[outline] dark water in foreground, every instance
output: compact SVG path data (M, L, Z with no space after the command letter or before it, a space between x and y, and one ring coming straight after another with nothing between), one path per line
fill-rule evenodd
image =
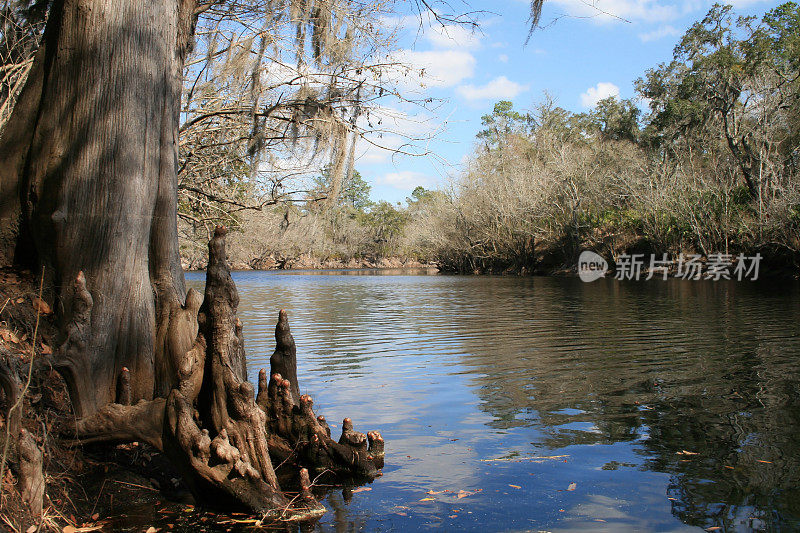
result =
M388 445L384 475L347 502L339 490L324 501L329 511L317 526L318 531L407 531L431 529L482 531L572 530L611 531L679 531L718 526L723 530L800 530L800 291L797 284L661 281L581 283L578 279L374 275L334 272L292 273L235 272L252 381L259 367L268 365L278 308L287 308L297 345L301 391L313 395L316 411L336 422L349 415L361 431L380 429ZM202 286L203 275L189 274L190 284Z

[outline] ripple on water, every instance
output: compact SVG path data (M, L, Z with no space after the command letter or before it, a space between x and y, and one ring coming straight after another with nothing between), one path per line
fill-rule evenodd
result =
M316 527L321 531L360 528L382 530L438 528L472 530L596 530L599 523L610 530L676 530L692 526L745 530L760 524L763 529L800 529L800 466L796 435L800 432L800 302L797 285L775 287L762 284L661 281L619 283L609 279L586 285L574 279L487 277L344 275L235 272L251 374L267 364L274 347L274 324L279 308L287 308L298 349L300 387L315 398L315 407L333 422L350 415L360 430L380 429L388 442L385 475L348 503L333 492L326 502L333 509ZM202 285L202 277L189 275L189 284Z

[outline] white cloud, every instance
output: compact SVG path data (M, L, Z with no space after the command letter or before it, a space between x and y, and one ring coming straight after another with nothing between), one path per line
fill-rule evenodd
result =
M434 47L442 49L465 49L474 50L480 48L483 35L474 28L456 24L442 24L433 17L429 11L425 11L422 15L410 15L395 17L381 17L380 22L383 27L389 30L396 30L415 40L421 38L431 43Z
M748 7L755 4L763 2L765 0L725 0L723 3L732 5L733 7L738 9Z
M620 92L619 87L609 82L599 82L596 87L589 87L585 93L581 94L581 102L583 106L589 108L593 107L601 100L613 96L619 96Z
M670 4L657 0L553 0L558 4L565 8L568 14L573 16L590 18L597 23L619 22L625 20L630 21L661 22L677 18L682 10L675 4Z
M400 69L392 75L396 82L406 86L447 87L455 86L464 80L473 76L476 63L476 59L470 52L458 50L444 50L424 51L402 50L391 56L390 60L410 67L414 70L407 74Z
M365 131L372 130L401 135L409 137L426 136L436 131L440 126L435 115L419 110L412 114L395 107L386 105L370 108L366 114L362 114L359 119L359 127Z
M643 43L659 40L666 37L674 37L680 35L681 31L671 25L666 25L660 27L655 30L645 33L640 33L639 37Z
M356 159L360 165L381 164L385 164L390 162L393 155L407 143L406 139L398 135L385 135L377 139L371 138L372 142L363 139L359 140L356 150L357 152Z
M399 151L411 153L420 153L425 151L425 145L442 127L437 117L423 112L411 114L391 106L384 106L369 110L368 116L364 113L359 119L359 127L366 132L365 138L359 139L356 149L356 157L360 164L378 164L389 163L393 156Z
M420 50L412 48L399 50L388 55L387 62L397 64L387 69L386 77L390 83L394 83L409 90L424 88L443 88L452 87L473 76L477 61L471 52L482 47L481 41L484 35L466 26L457 24L441 24L426 10L423 14L399 17L384 17L381 24L390 29L397 30L401 34L417 43L421 40L427 41L433 48L428 50Z
M504 76L500 76L483 86L465 85L457 87L458 94L468 100L480 100L491 99L495 100L506 99L512 99L522 92L528 90L529 86L519 84L510 80Z
M420 25L420 20L418 16L414 15L404 15L402 16L380 16L379 21L380 25L387 29L403 29L411 27L415 24Z
M450 49L475 50L481 48L481 36L475 32L466 27L455 25L442 25L435 24L424 31L425 38L434 46L438 48Z
M428 176L420 172L412 171L399 171L385 174L377 179L377 183L390 186L397 189L410 191L419 186L430 186L434 181Z
M509 60L509 59L508 55L504 54L501 54L498 56L498 60L503 63L507 63Z

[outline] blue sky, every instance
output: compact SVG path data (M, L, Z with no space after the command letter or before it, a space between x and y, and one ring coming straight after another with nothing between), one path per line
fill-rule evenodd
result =
M429 111L398 105L389 105L384 120L386 126L416 136L434 138L417 144L417 149L435 154L421 157L395 155L361 143L356 167L372 186L372 200L403 201L418 184L433 189L446 183L448 176L457 175L464 160L472 151L481 116L490 113L496 101L511 100L517 109L529 109L547 93L562 107L575 112L588 110L598 99L617 94L622 98L635 97L634 81L648 69L671 59L673 48L688 27L704 16L713 3L705 0L594 0L546 0L541 23L546 27L535 32L526 47L528 0L507 0L485 1L471 0L460 7L465 11L482 11L480 28L474 33L462 27L442 27L437 24L421 24L418 16L397 17L385 22L398 28L400 50L394 58L426 70L424 77L410 76L414 81L402 80L418 96L443 99L437 109ZM740 15L760 15L782 2L751 0L734 0L733 4ZM390 135L377 142L396 147L401 140Z

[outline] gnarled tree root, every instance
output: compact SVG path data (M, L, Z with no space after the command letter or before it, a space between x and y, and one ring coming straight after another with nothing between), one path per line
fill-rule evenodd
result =
M345 419L340 441L334 441L324 417L314 415L310 396L297 396L296 351L285 310L280 312L276 332L277 347L271 359L271 378L268 384L264 369L259 374L258 396L246 377L242 328L236 316L238 297L226 260L224 241L226 230L218 227L210 244L205 297L190 289L183 306L175 301L167 323L159 325L158 342L163 351L159 371L168 372L173 384L166 396L130 405L129 371L124 367L118 381L117 401L78 421L76 429L81 441L145 441L163 452L171 459L199 503L228 510L246 510L270 518L291 521L317 519L325 508L312 497L309 470L316 475L327 471L341 478L374 480L383 464L383 440L377 431L366 435L354 431L350 419ZM272 461L279 461L283 473L291 466L298 472L291 477L301 490L292 499L282 492ZM76 291L82 305L91 297L87 291Z
M293 460L296 464L308 468L317 473L330 472L341 478L349 478L357 480L372 479L380 475L384 457L384 442L379 432L370 432L366 435L353 430L352 422L348 417L343 420L341 437L338 442L331 438L331 430L323 416L316 416L313 410L313 399L307 395L296 397L294 392L300 389L296 382L296 346L290 331L286 312L281 310L276 328L276 349L271 359L271 376L268 383L264 368L259 372L259 392L257 398L258 405L269 415L270 452L280 464ZM284 371L288 377L284 379Z
M26 429L21 429L19 433L19 454L20 458L19 473L19 489L23 500L28 506L32 516L40 516L43 508L45 482L42 468L43 464L43 454L36 443L32 435Z

